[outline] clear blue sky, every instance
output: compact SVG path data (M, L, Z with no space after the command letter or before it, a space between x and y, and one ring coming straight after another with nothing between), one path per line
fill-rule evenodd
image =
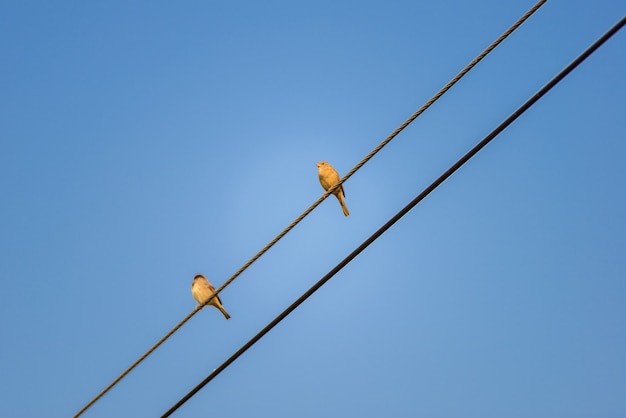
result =
M315 163L326 159L343 175L535 3L531 1L475 1L97 2L4 1L0 7L0 91L0 278L0 417L68 417L80 409L196 306L189 289L194 274L202 273L217 287L321 195ZM626 31L620 32L491 144L178 411L179 417L626 417ZM327 200L220 295L231 320L206 307L83 416L88 417L158 417L414 197L625 14L626 1L551 1L344 185L351 216L345 219L335 198Z

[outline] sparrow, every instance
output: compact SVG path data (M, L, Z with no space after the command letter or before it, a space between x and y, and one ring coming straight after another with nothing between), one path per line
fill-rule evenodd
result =
M332 187L340 181L340 177L338 173L329 163L325 162L319 162L315 165L318 167L318 175L320 183L324 189L324 190L328 191ZM350 214L344 200L345 195L343 185L336 189L333 193L338 199L343 211L344 216L349 216Z
M203 304L215 291L215 289L208 281L203 275L198 274L194 277L191 288L193 298L200 304ZM230 315L227 312L222 306L220 298L216 295L211 301L208 305L211 305L219 309L227 320L230 319Z

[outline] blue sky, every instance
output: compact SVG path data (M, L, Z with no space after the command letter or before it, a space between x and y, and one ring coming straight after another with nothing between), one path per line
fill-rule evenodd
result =
M535 3L443 0L436 2L161 2L4 2L0 5L1 65L0 124L0 273L3 285L0 307L0 417L68 417L80 409L196 306L189 289L194 274L202 273L217 287L321 195L315 163L325 159L343 175ZM300 417L614 417L626 415L626 175L626 32L621 31L478 155L177 412L176 417ZM158 417L356 247L624 15L625 1L551 1L346 183L347 219L334 198L328 199L219 295L233 319L227 322L214 308L205 308L87 412L84 417Z

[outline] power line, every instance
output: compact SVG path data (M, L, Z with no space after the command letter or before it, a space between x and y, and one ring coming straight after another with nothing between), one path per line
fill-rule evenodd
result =
M334 186L327 191L297 218L228 279L208 298L204 304L196 307L179 323L163 337L110 384L80 410L73 418L78 418L82 414L120 381L181 327L202 308L206 305L251 265L291 230L323 201L346 181L404 129L445 93L468 72L541 7L548 0L539 0L536 4L471 62L419 109L369 153Z
M416 197L338 264L306 292L224 362L191 391L164 414L162 418L168 417L246 351L321 287L372 243L378 238L469 160L534 104L594 52L605 42L621 29L626 23L626 16L621 20L543 87L497 127Z

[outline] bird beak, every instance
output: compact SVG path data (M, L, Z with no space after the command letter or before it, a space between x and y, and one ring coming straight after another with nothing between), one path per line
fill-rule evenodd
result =
M317 165L315 166L320 167L321 163L320 164L319 162L315 164Z

